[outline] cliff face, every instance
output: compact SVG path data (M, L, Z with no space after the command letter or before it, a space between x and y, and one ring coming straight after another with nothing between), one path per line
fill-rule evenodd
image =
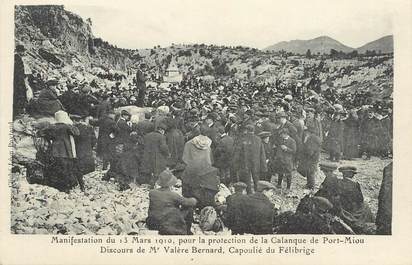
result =
M51 61L55 64L59 64L55 57L60 60L64 64L71 64L75 61L80 61L85 67L90 66L103 66L119 70L125 69L133 63L130 59L133 51L129 50L119 49L101 40L94 37L89 23L85 21L79 16L70 12L65 10L64 6L50 5L39 5L37 6L16 6L15 11L15 41L24 45L28 50L31 56L38 60L50 62Z

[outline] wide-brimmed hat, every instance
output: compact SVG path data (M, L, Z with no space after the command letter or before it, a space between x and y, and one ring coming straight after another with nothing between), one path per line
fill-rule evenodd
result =
M70 118L67 112L60 110L55 113L55 119L56 123L60 123L72 125L73 123L73 122Z
M353 166L343 166L338 169L338 170L345 175L345 173L352 173L353 175L358 173L357 170L357 168Z
M206 150L204 149L210 148L212 142L211 139L206 136L202 135L198 135L192 139L192 144L197 148L201 150Z
M258 181L257 186L257 191L260 192L267 189L276 189L276 187L274 185L267 181Z
M158 180L158 185L162 187L170 187L175 185L178 181L178 179L173 175L171 171L167 169L160 173Z
M320 163L319 166L322 171L327 171L331 172L336 170L338 168L337 164L333 163L325 162L324 163Z

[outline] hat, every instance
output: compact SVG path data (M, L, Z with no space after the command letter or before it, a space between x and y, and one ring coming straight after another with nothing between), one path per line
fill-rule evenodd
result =
M282 111L282 112L277 113L276 116L278 118L283 118L281 117L286 118L288 117L286 113Z
M263 131L259 133L258 136L262 138L270 137L271 136L271 132L265 131Z
M286 95L284 98L285 100L290 101L293 99L292 95Z
M55 79L50 79L46 81L46 85L51 86L56 86L58 83L59 82Z
M335 171L337 168L337 164L333 163L323 162L325 163L320 163L319 165L321 170L323 171L332 172L330 171Z
M18 52L22 52L26 50L24 46L24 45L19 44L19 45L16 46L16 51Z
M87 85L85 86L80 90L84 93L87 93L91 91L91 90L90 86Z
M281 129L280 129L279 133L280 135L284 134L288 134L289 136L289 130L287 128L283 128Z
M245 183L241 182L237 182L233 184L233 186L236 192L237 191L241 191L247 188L247 185Z
M56 123L60 123L72 125L73 123L73 122L68 115L68 113L64 111L60 110L55 113L55 117Z
M257 191L260 192L267 189L275 189L275 186L269 182L267 181L258 181L257 186Z
M166 124L162 122L160 122L157 126L158 129L168 130L166 129L168 128Z
M345 176L345 173L350 173L354 174L352 175L357 174L357 168L353 166L343 166L338 169L338 170L344 174Z
M323 211L327 211L332 209L333 208L333 204L327 199L323 197L315 196L312 198L315 206L319 209Z
M160 174L158 178L158 185L162 187L170 187L175 185L178 181L178 179L174 176L170 170L167 169L160 173Z
M192 139L192 144L197 148L201 150L206 150L204 149L210 148L212 142L211 139L206 136L202 135L198 135Z
M251 124L247 124L245 127L246 130L250 132L253 132L255 130L254 125Z
M121 116L131 116L131 114L126 110L122 110L121 112Z

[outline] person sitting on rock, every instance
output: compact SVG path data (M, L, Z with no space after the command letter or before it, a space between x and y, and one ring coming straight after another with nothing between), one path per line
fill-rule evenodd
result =
M193 213L190 209L196 205L197 201L195 198L186 198L173 191L172 187L177 184L178 180L169 170L165 170L160 173L157 184L161 187L160 188L151 190L149 193L149 207L148 212L147 225L150 230L158 230L160 235L185 235L192 234L190 230L190 226L186 224L185 220L187 215Z
M46 82L47 87L42 90L41 91L37 100L35 104L35 107L33 111L34 113L32 114L35 114L43 116L53 116L57 111L64 110L64 108L59 99L56 92L57 90L58 81L55 79L51 79Z
M246 225L242 213L243 204L248 198L246 190L247 186L244 182L237 182L233 184L235 192L231 195L226 198L226 210L224 216L224 222L227 227L231 230L232 235L240 234L244 234L244 230Z
M340 199L341 213L341 218L353 228L355 232L362 233L367 233L363 230L367 229L364 224L367 223L374 223L374 217L368 205L364 202L364 198L361 189L360 184L352 179L357 173L356 167L349 166L339 167L339 171L343 173L343 179L339 179L338 184L338 190Z

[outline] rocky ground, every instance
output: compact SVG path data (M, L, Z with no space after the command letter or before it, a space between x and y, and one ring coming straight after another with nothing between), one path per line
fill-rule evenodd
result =
M51 187L28 183L25 178L25 171L22 167L21 173L13 173L10 178L11 196L11 232L18 234L90 234L107 235L130 234L149 234L153 232L146 230L141 222L147 217L149 187L145 185L139 186L133 185L130 190L120 192L114 182L105 182L100 179L104 173L100 168L84 177L88 195L84 195L77 186L70 194L62 193ZM377 210L377 201L383 169L390 161L373 157L369 160L358 159L351 161L342 161L340 165L355 165L359 172L355 179L360 182L365 199L375 215ZM293 177L292 193L286 194L283 190L278 190L273 198L273 202L280 211L294 210L299 202L300 198L304 196L305 179L296 172ZM323 178L323 173L317 172L317 183L320 184ZM196 224L193 228L195 234L203 233ZM229 233L225 228L223 232L223 234Z

